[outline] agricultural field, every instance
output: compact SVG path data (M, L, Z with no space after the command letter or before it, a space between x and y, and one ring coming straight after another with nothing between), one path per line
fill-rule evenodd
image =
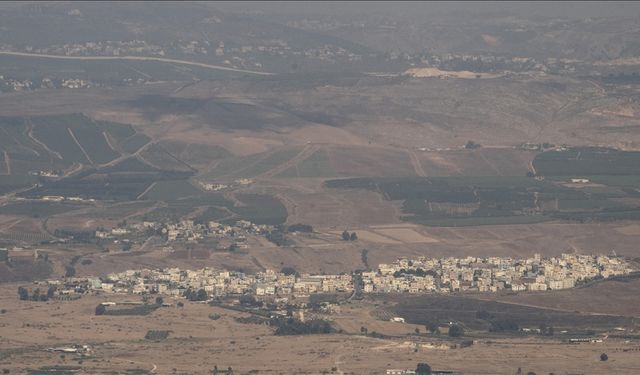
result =
M537 154L536 152L520 150L509 148L495 148L483 147L478 149L472 150L430 151L415 151L426 176L493 176L524 176L529 169L529 164Z
M257 224L267 224L272 225L283 224L287 218L287 211L284 205L276 198L268 195L250 194L237 194L237 198L243 204L232 207L231 209L238 214L237 219L250 221Z
M328 188L362 189L379 192L389 201L402 201L402 212L406 215L401 219L432 226L456 226L534 223L557 219L583 221L604 221L640 218L640 209L634 195L617 189L604 189L597 187L596 191L569 187L561 183L524 177L483 176L479 177L468 176L464 177L390 178L360 178L326 181ZM630 201L619 198L632 198Z
M134 153L148 143L151 139L144 134L140 133L136 133L124 139L120 142L122 150L127 153Z
M154 144L139 153L139 157L146 163L158 169L175 171L190 172L194 172L194 169L168 152L162 147L156 144Z
M23 202L11 203L1 206L0 207L0 215L12 215L38 217L46 217L70 211L78 210L84 208L91 207L91 205L85 204L53 202L32 201L34 202Z
M107 165L121 156L119 143L136 134L132 126L104 121L95 121L81 113L27 117L0 117L0 153L5 176L0 183L0 191L6 192L30 185L37 180L32 174L41 171L64 173L83 166L94 166Z
M276 177L288 178L289 177L337 177L337 172L331 164L326 150L320 149L295 165L290 167L277 175Z
M473 330L488 331L492 328L492 323L512 323L512 326L536 328L541 325L550 326L559 331L563 329L578 330L608 330L618 327L634 327L633 316L629 316L583 313L527 306L525 301L522 305L511 303L505 303L476 299L472 296L457 296L427 295L418 297L395 297L399 302L394 311L411 323L425 325L429 323L444 323L448 321L456 321Z
M170 180L168 181L162 181L154 182L147 191L140 195L140 199L160 201L177 200L181 198L192 196L198 196L202 194L202 192L196 188L187 180Z
M177 141L165 140L160 142L160 145L169 153L185 163L199 170L204 170L214 161L232 156L227 150L220 146L214 145L210 145L199 143L190 143Z
M411 176L416 175L415 167L411 164L409 154L403 151L379 147L372 147L352 145L314 145L312 153L276 176L281 177L320 178L364 176Z
M237 178L252 178L268 172L277 167L279 167L293 158L301 151L301 147L288 147L265 153L259 153L243 157L235 157L222 159L214 167L211 171L203 175L203 178L217 179L222 178L226 179Z
M533 165L538 175L545 176L568 176L586 178L593 175L608 176L640 176L640 151L622 151L614 149L598 147L576 147L561 151L550 151L539 154L533 161Z

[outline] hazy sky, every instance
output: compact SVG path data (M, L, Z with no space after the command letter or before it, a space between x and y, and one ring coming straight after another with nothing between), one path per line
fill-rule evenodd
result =
M299 14L311 12L318 14L353 14L372 13L405 14L420 17L426 17L444 12L505 12L520 16L537 16L583 18L588 17L634 16L640 15L640 2L629 1L625 2L578 2L574 1L560 2L497 2L464 1L454 2L403 2L399 1L377 2L325 2L311 1L289 2L280 1L266 2L260 1L256 2L220 2L211 4L222 10L255 10L267 13L286 14Z

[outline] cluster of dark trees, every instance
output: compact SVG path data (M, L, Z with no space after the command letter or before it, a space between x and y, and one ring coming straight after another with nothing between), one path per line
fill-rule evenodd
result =
M459 337L464 335L464 331L463 327L457 324L453 324L449 326L449 330L448 335L451 337Z
M65 277L74 277L76 273L76 270L74 266L70 265L66 265L65 268Z
M280 274L281 273L288 276L293 275L298 275L297 269L296 271L295 268L289 266L285 266L280 270Z
M240 304L247 307L261 307L263 304L263 302L256 299L253 295L249 294L243 294L239 299Z
M150 330L145 334L145 339L150 340L159 341L157 340L162 340L167 339L171 331L163 330Z
M271 242L280 247L287 245L288 243L285 233L284 229L280 227L277 227L267 233L265 237Z
M123 309L107 310L106 306L102 304L98 304L95 309L95 315L104 315L127 316L133 315L138 316L142 316L147 315L161 307L161 304L150 304L138 305L131 308Z
M402 269L393 273L394 277L399 277L403 275L409 274L417 276L422 277L429 275L434 277L438 276L436 272L432 270L425 270L421 268L416 268L418 269Z
M189 300L190 301L205 301L208 299L208 295L204 289L198 289L197 291L190 288L189 288L184 292L183 296Z
M95 309L95 315L103 315L105 314L107 310L106 311L106 306L102 304L98 304Z
M511 320L502 320L492 319L494 320L490 320L491 327L490 327L489 331L492 332L519 331L519 328L520 330L519 324Z
M432 371L431 366L426 363L418 363L415 372L416 375L431 375Z
M482 310L476 312L476 318L479 319L488 321L490 324L489 332L496 332L519 331L520 327L516 321L509 319L500 319L489 312ZM554 328L545 324L541 324L539 327L539 334L543 336L554 336Z
M356 232L349 233L346 229L342 234L342 239L345 241L354 241L358 239Z
M19 287L18 290L19 299L21 300L40 301L45 302L54 296L56 289L54 286L48 288L47 293L42 293L39 289L35 289L30 295L29 290L23 287Z
M218 368L217 364L211 371L211 374L214 375L223 375L221 374L228 375L233 375L233 371L232 367L228 367L226 370L218 369Z
M305 322L291 318L275 318L270 320L270 325L277 327L274 335L296 335L319 334L327 334L335 332L335 330L328 321L320 320L310 320Z
M95 232L91 231L78 231L78 232L59 229L54 230L54 236L60 238L71 238L74 242L81 243L94 243L96 238L95 236Z
M292 224L294 225L290 225L287 229L288 232L295 232L312 233L313 229L311 225L303 224Z
M466 149L476 149L481 147L481 145L471 140L467 142L465 146Z

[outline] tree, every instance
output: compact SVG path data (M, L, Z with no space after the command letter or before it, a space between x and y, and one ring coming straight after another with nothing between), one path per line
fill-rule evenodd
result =
M368 329L366 327L362 326L361 325L360 332L366 336L368 332Z
M205 290L203 289L199 289L196 295L196 300L199 301L206 301L208 298L208 296Z
M180 301L178 302L177 303L177 307L184 307L184 303Z
M313 232L313 229L311 225L303 224L292 224L294 225L290 225L287 229L288 232L298 232L309 233Z
M460 325L456 324L452 324L449 328L449 333L447 334L451 337L459 337L464 335L464 330Z
M156 297L155 301L156 305L162 305L164 302L162 297Z
M433 322L428 322L425 327L428 331L435 334L439 334L440 333L439 328L437 323Z
M40 299L40 291L41 290L37 289L32 293L31 298L31 300L34 301L39 301Z
M418 335L420 334L420 329L419 328L415 328L415 334Z
M19 287L18 289L18 293L20 300L29 300L29 293L27 289L23 287Z
M95 315L104 315L106 313L106 309L105 305L101 304L99 304L98 306L97 304L95 311Z
M284 266L280 271L281 273L288 276L293 275L298 275L298 273L295 269L295 268L288 266Z
M65 277L71 277L75 276L76 272L75 268L71 265L67 265L65 268Z
M476 149L481 147L481 145L470 140L470 141L467 142L465 146L466 149Z
M47 291L47 298L53 298L55 292L57 288L54 286L50 286Z
M352 232L350 235L350 236L349 240L352 241L354 241L358 239L356 232Z
M600 356L600 360L603 361L607 361L608 359L608 355L604 353L603 352Z
M249 294L244 294L239 298L239 302L243 305L253 306L257 302L255 297L253 295Z
M431 367L426 363L418 363L415 371L416 375L430 375L432 370L431 371Z
M351 237L348 231L346 229L342 234L342 239L345 241L349 241Z

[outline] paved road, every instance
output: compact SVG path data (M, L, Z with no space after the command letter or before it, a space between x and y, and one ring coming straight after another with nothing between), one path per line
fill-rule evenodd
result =
M211 69L229 71L260 75L275 75L272 73L232 68L224 66L195 62L191 61L157 57L137 56L74 56L54 55L31 53L4 51L0 51L0 55L44 58L70 60L118 60L141 61L154 61L187 65L196 66Z

